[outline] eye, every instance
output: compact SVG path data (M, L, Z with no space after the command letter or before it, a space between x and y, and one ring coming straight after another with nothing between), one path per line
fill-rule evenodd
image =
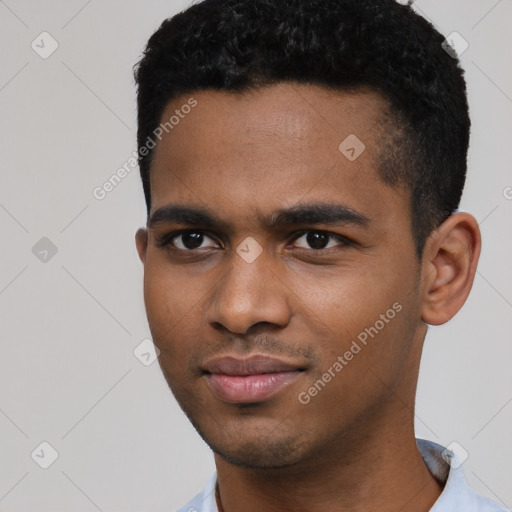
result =
M296 239L294 245L301 248L317 250L329 249L338 245L346 246L349 245L351 241L340 235L321 231L309 231L303 233Z
M201 231L184 231L167 234L156 242L159 247L171 246L174 248L185 251L192 251L196 249L200 249L210 247L217 247L218 245L214 240Z

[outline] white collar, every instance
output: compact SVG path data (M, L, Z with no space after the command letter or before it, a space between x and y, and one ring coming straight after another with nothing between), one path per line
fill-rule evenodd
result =
M429 512L509 512L492 501L476 493L468 486L463 473L461 462L455 453L433 442L417 438L417 446L431 474L444 485L444 489L432 508ZM215 499L216 473L214 473L207 483L204 490L183 507L177 512L218 512Z

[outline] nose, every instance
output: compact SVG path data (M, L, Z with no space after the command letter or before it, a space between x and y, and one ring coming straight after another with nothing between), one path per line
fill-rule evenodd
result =
M277 271L270 268L263 254L251 263L247 263L238 254L234 254L227 271L220 280L206 308L206 321L215 328L223 327L233 333L242 334L246 333L250 328L259 323L272 324L273 326L284 327L289 323L291 316L291 311L287 297L288 288L281 278L277 275Z

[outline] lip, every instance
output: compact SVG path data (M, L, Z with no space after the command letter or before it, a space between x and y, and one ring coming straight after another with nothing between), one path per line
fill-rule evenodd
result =
M233 356L227 356L211 360L204 367L205 377L213 392L224 401L232 403L254 403L266 400L275 395L289 385L305 370L298 365L263 355L254 355L248 358L241 359Z

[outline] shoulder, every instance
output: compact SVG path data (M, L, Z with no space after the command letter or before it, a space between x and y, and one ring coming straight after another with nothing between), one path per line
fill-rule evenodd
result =
M191 500L176 512L218 512L215 499L216 473L214 473L205 486L203 490L199 493Z
M465 478L462 466L463 462L452 449L447 448L427 440L417 439L418 448L430 472L445 487L430 512L510 512L493 501L475 492L468 484Z
M477 493L473 490L469 488L469 494L474 506L472 510L476 512L509 512L508 509L501 506L497 503Z
M467 494L467 499L466 504L462 503L460 505L460 510L465 512L467 510L473 512L509 512L508 509L501 506L497 503L477 493L471 489L468 489Z

